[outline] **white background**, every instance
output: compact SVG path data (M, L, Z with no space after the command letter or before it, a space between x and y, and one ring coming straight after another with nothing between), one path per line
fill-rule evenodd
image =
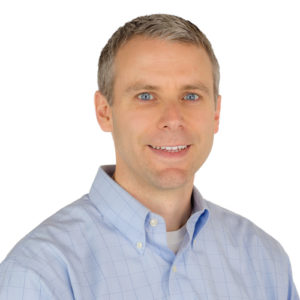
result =
M90 186L100 165L114 163L114 150L110 134L102 133L96 121L93 104L93 94L97 87L96 82L97 62L100 51L112 33L125 22L139 15L154 13L167 13L179 15L192 21L205 33L211 41L221 66L221 92L223 99L220 131L216 137L214 148L209 159L197 175L196 184L207 199L247 217L278 240L288 253L292 263L295 283L300 287L300 224L299 203L300 199L299 182L300 175L299 110L300 34L299 1L218 1L214 0L200 1L101 1L18 1L8 0L0 3L0 144L0 262L15 243L47 217L89 191Z

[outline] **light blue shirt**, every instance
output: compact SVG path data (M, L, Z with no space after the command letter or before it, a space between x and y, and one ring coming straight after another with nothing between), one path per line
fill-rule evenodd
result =
M195 299L218 300L274 300L299 299L293 282L289 259L279 243L248 220L203 199L197 189L193 189L193 212L186 225L187 230L180 248L176 255L167 247L165 222L162 217L151 212L123 189L110 177L115 169L113 165L100 168L89 193L58 212L40 225L19 242L0 266L0 300L56 300L79 299L83 300L114 299L167 299L190 300Z

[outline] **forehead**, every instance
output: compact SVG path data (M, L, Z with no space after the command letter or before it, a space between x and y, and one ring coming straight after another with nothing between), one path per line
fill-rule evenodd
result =
M160 81L162 85L167 81L175 83L177 81L183 84L188 84L192 81L206 81L206 85L212 85L212 64L205 50L201 47L190 43L186 43L175 41L171 41L154 38L150 38L142 36L138 36L133 38L123 45L116 54L114 67L115 71L115 84L125 84L126 82L142 80L150 84L155 83L156 86Z

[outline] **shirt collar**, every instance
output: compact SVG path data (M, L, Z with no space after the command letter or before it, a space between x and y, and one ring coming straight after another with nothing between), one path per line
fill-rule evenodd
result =
M115 170L115 165L106 165L99 168L98 172L90 190L89 197L98 210L103 216L105 221L114 226L136 247L137 243L141 243L145 245L146 236L145 229L145 222L150 210L144 206L111 178ZM193 241L208 219L208 208L206 202L202 197L196 187L194 187L192 195L193 203L192 215L190 217L186 225L191 240ZM143 247L138 250L143 251Z
M105 221L114 226L136 247L137 243L141 243L145 246L145 220L149 211L149 210L133 197L112 179L113 174L115 169L115 165L107 165L99 168L98 172L90 190L89 196L92 202L103 216ZM143 251L142 247L139 251Z
M193 244L196 237L201 229L206 223L208 219L209 215L209 211L207 203L202 196L196 187L193 188L192 198L193 204L192 213L186 225L189 236L192 243Z

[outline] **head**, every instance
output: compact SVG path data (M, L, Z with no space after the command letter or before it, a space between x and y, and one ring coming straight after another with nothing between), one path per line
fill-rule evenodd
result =
M98 66L98 86L99 90L106 98L109 104L112 106L114 94L113 95L115 74L114 64L116 55L121 47L134 37L138 36L142 36L150 38L156 38L169 41L176 41L194 45L201 47L204 49L208 56L212 65L212 70L214 89L214 98L216 103L219 92L219 85L220 77L219 64L212 48L211 44L204 34L198 29L198 27L189 21L174 15L162 14L154 14L136 18L119 28L111 37L103 49L100 56Z
M180 18L167 15L154 15L138 18L126 24L114 34L102 51L99 64L99 90L95 95L95 103L98 122L104 131L111 132L114 140L116 155L116 180L126 186L133 184L133 188L128 190L149 188L161 191L175 190L192 185L195 172L199 169L209 155L212 146L214 134L218 131L220 104L220 96L218 95L219 67L209 42L196 26Z

